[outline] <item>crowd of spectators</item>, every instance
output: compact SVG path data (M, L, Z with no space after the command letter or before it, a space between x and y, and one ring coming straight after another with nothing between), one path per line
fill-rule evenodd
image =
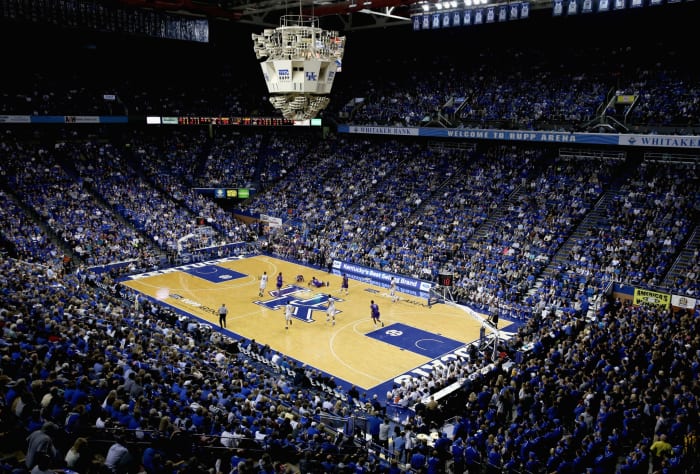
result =
M247 183L255 181L258 175L259 149L264 136L259 133L248 135L230 133L226 130L218 130L216 134L209 142L206 156L198 170L192 170L190 177L193 185L204 187L230 186L237 187L242 187ZM187 142L183 146L188 147Z
M0 254L0 470L19 473L67 469L79 472L145 473L350 472L554 472L687 473L698 467L700 341L697 312L637 306L605 299L600 291L612 282L660 289L676 257L697 227L697 166L630 159L624 163L558 157L551 147L487 145L458 149L412 140L340 136L292 132L236 134L194 128L189 132L134 133L122 138L74 136L65 140L20 140L7 133L0 143L0 212L3 244L13 252ZM251 215L265 214L285 221L281 227L265 229L261 248L282 257L327 268L336 259L433 281L443 267L454 273L457 300L523 323L514 336L493 350L472 346L472 353L394 387L384 396L370 398L253 341L228 339L213 329L144 301L116 285L108 274L90 274L84 267L132 260L148 267L157 265L159 252L176 250L181 237L193 233L196 217L205 216L213 231L190 245L207 247L245 239L250 229L193 187L241 186L256 181L261 188L241 209ZM614 90L638 97L627 118L632 126L698 128L700 89L673 49L603 51L595 46L560 50L555 60L526 49L508 48L508 65L485 49L460 66L436 54L426 72L409 62L385 64L390 80L358 81L339 92L338 107L354 96L365 98L349 115L350 123L416 126L443 118L461 126L577 129L592 119ZM149 81L149 75L87 74L96 63L75 61L57 81L52 70L14 75L1 93L0 112L7 114L132 114L229 116L271 111L263 97L243 92L243 79L225 66L195 93L190 82ZM355 413L367 419L367 432L340 435L323 424L330 418L345 420ZM695 262L671 289L686 296L698 296L700 270ZM604 217L573 236L600 201ZM461 387L439 402L430 397L455 382ZM385 410L395 404L410 415L390 421ZM588 300L596 295L605 304L589 312ZM569 242L563 262L553 257ZM72 254L80 266L65 266Z
M675 129L680 132L697 131L700 93L693 75L681 59L682 52L659 44L616 47L578 44L574 47L554 47L544 56L540 48L488 46L470 51L458 62L449 54L433 55L428 68L418 68L412 58L384 61L376 66L388 74L389 78L378 82L374 67L369 69L375 74L363 80L352 81L343 92L343 106L347 102L346 95L363 99L342 114L341 120L354 124L409 126L458 126L480 128L552 129L574 131L581 130L605 113L638 130L652 132ZM619 115L611 102L617 92L635 96L636 100L626 117Z
M511 313L510 304L518 305L534 286L543 269L549 265L554 254L589 211L593 203L600 197L612 163L605 161L596 162L555 158L543 166L542 162L535 163L531 173L524 179L518 191L511 196L495 219L473 239L463 258L456 258L456 267L461 277L456 280L468 296L466 301L480 303L486 308L499 308L505 314ZM528 305L535 308L549 306L564 308L572 304L579 295L575 294L561 294L544 285L529 295Z
M196 221L197 215L159 190L154 185L133 169L120 147L109 143L86 143L72 155L80 177L93 187L95 191L138 230L145 233L163 252L180 252L180 239L192 233L197 225ZM202 247L208 247L219 243L223 240L217 230L211 234L203 236L204 241L195 241L190 244ZM138 155L146 150L137 150Z
M62 35L51 34L43 28L30 28L26 25L17 32L18 36L28 35L34 41L28 41L7 56L8 66L15 72L5 83L0 95L0 113L39 116L43 115L74 116L98 115L117 116L180 116L227 117L274 116L274 110L265 97L267 93L261 73L252 57L242 63L239 58L228 51L182 42L176 48L136 38L123 38L112 40L106 37L89 39L75 43ZM28 56L37 64L31 70L21 66ZM15 29L5 23L3 39ZM182 67L181 59L187 55L187 67Z
M207 225L220 234L220 240L216 240L216 235L202 242L191 242L189 250L211 246L219 246L234 242L246 241L250 232L247 226L231 217L230 213L213 201L212 195L206 196L195 189L194 183L206 183L206 179L198 176L199 170L206 167L210 172L214 169L211 160L213 149L208 146L209 142L201 133L197 135L172 133L155 143L148 143L146 136L136 140L130 136L129 145L130 155L137 169L143 170L145 176L156 189L164 194L165 198L185 208L194 216L203 217ZM231 154L222 155L218 171L223 172L222 176L227 176L227 170L232 170L236 167L244 168L248 163L238 161L239 155ZM232 172L225 182L213 181L208 187L228 186L236 188L245 182L241 176ZM210 154L203 156L208 149Z
M103 275L68 274L48 279L42 267L17 260L1 259L3 296L0 308L0 369L2 454L17 456L3 459L2 471L28 472L42 464L41 455L49 455L41 470L64 468L80 472L249 472L249 468L270 472L291 472L304 451L333 454L336 464L348 456L357 463L356 448L352 439L339 439L323 427L320 415L332 395L310 389L305 368L251 340L235 340L144 300L131 301L132 294L118 289ZM249 356L240 358L239 349L255 354L284 369L280 375Z
M658 288L693 229L698 197L689 191L698 180L693 165L592 159L556 158L554 151L536 147L495 145L461 149L417 142L331 136L324 140L310 134L303 139L285 134L262 141L257 159L238 162L235 153L213 163L210 144L229 140L210 140L204 134L173 131L155 139L134 134L125 144L116 139L60 141L48 146L7 140L6 183L87 266L136 259L154 261L157 251L180 252L184 242L195 249L248 240L259 231L233 218L229 212L192 188L204 167L214 174L238 166L249 170L278 170L240 207L250 215L266 214L284 221L284 226L267 229L264 250L326 268L334 258L432 281L444 267L454 272L458 300L484 308L499 308L521 319L532 313L522 303L538 312L548 306L572 309L612 281ZM565 259L552 260L604 192L608 194L603 218L574 238ZM674 286L690 297L698 291L692 267ZM628 172L629 176L621 187L608 184L612 173ZM197 234L196 218L205 216L211 232ZM26 228L24 241L45 241ZM240 142L251 146L255 138L247 137ZM193 233L200 237L182 240Z
M382 58L371 66L355 68L352 80L338 80L331 107L322 114L328 119L356 124L415 126L430 125L496 128L581 130L605 112L616 117L635 130L654 133L695 133L699 126L700 89L686 59L685 45L647 42L632 46L623 41L612 44L551 44L545 54L540 45L488 45L466 50L458 62L450 52L436 52L418 63L414 57ZM131 115L227 117L278 116L268 101L264 82L254 62L245 74L235 59L217 56L216 51L190 51L192 62L185 72L166 54L152 46L155 52L126 67L117 59L89 49L73 49L60 68L64 75L55 76L55 59L50 50L37 52L44 67L25 73L19 68L2 91L0 113L24 115ZM635 103L621 116L612 108L605 110L617 91L636 97ZM357 98L363 99L348 111L343 108ZM129 73L136 67L140 74Z
M562 266L562 271L570 271L585 278L599 288L606 281L624 282L633 286L660 287L683 243L694 229L694 217L700 204L697 193L685 193L686 186L694 186L699 179L694 165L646 162L641 164L623 184L620 189L614 191L602 218L580 238L576 242ZM675 284L674 289L690 296L698 295L698 280L691 270L683 279Z
M282 230L271 231L265 249L282 256L326 267L332 259L344 260L403 275L435 281L440 270L447 269L455 274L455 295L458 300L487 311L496 309L518 320L552 307L572 312L587 306L611 281L660 287L660 279L670 268L670 258L678 254L680 244L688 238L697 198L691 193L674 200L675 193L690 189L697 180L694 170L665 165L670 176L647 181L657 167L649 163L621 165L618 160L558 158L541 149L519 146L491 146L478 152L434 148L412 149L398 147L399 156L421 156L419 170L399 161L397 169L385 161L378 167L370 162L358 162L349 181L335 169L346 169L335 152L327 162L322 151L312 167L298 166L288 177L250 200L250 209L288 220ZM663 266L654 280L639 280L631 266L634 260L625 264L629 271L606 272L605 268L591 268L590 258L581 258L581 247L586 237L571 237L604 193L616 194L620 186L611 184L613 174L619 179L626 172L631 173L623 189L649 182L664 199L640 203L645 206L674 206L674 215L662 209L640 215L630 229L657 227L658 222L638 222L649 213L669 224L654 232L665 234L658 242L659 254L645 244L634 251ZM350 149L356 157L381 150L383 145L357 139ZM605 209L606 218L621 232L620 219L624 219L624 208ZM554 261L553 257L570 237L576 241L570 251L572 258ZM289 205L287 191L299 188L294 207ZM598 222L594 233L609 234L605 224ZM438 164L444 159L460 168L443 168ZM354 184L344 192L338 177ZM692 296L694 281L682 284ZM419 189L405 183L425 183L427 187ZM673 241L666 244L665 233L673 233ZM634 192L640 199L648 190ZM680 185L673 179L683 173ZM338 147L339 153L347 153L348 148ZM392 152L381 151L383 157Z
M14 236L13 240L33 240L47 242L40 231L42 225L52 230L67 248L66 252L74 253L88 266L135 259L148 260L153 256L153 247L133 229L122 226L122 222L113 210L101 204L86 187L84 181L68 173L60 160L69 149L59 144L52 148L30 142L19 143L8 139L3 142L4 160L0 165L8 185L22 202L40 216L42 221L32 225L30 220L24 223L23 237ZM8 232L13 232L12 227L8 227Z
M473 348L469 356L436 368L429 376L394 386L382 401L359 393L252 340L232 340L185 317L180 317L114 287L106 276L75 274L47 277L44 267L3 257L1 274L3 292L0 325L3 452L13 454L3 459L3 469L22 471L66 468L82 472L248 472L249 468L272 472L315 472L333 470L356 472L358 464L366 472L427 472L430 458L437 472L533 472L691 472L697 457L699 341L696 313L613 303L602 308L590 323L581 314L535 315L494 353ZM331 435L322 421L331 417L346 419L360 407L367 422L367 433L377 444L366 445L350 436ZM405 421L393 422L381 414L391 402L416 409ZM438 404L429 396L453 381L462 387ZM519 362L513 362L518 351L526 352Z
M385 270L401 274L408 274L418 278L432 278L465 247L476 231L500 205L506 200L519 184L519 177L528 167L529 160L508 147L495 147L482 154L471 151L464 156L461 170L450 177L440 190L427 198L422 204L421 211L410 216L405 225L397 228L383 240L383 248L392 250L386 257Z
M1 229L2 237L12 249L15 257L27 262L36 263L44 262L50 265L57 264L62 257L61 249L53 243L50 236L45 232L41 226L34 222L13 198L4 191L0 190L0 218L4 224Z
M24 248L33 258L2 260L2 364L5 432L24 434L7 438L8 469L68 468L78 453L86 464L76 465L78 472L134 472L142 467L146 472L246 472L246 468L312 472L324 461L338 471L400 472L450 468L523 472L640 471L685 472L696 462L698 340L696 313L610 304L587 319L579 299L587 284L562 287L558 278L543 279L539 287L532 283L603 193L615 191L598 228L642 246L664 271L690 230L697 199L693 167L626 162L628 176L617 191L609 177L619 173L620 162L555 158L544 148L493 146L460 150L409 142L330 136L311 153L290 162L289 171L249 204L264 209L281 189L289 193L279 216L290 216L287 234L271 242L271 251L319 265L335 257L399 273L417 271L396 249L406 249L432 271L450 263L466 302L498 309L525 324L494 351L473 346L473 353L390 389L385 397L369 398L252 341L227 340L216 331L136 298L113 284L109 277L80 271L51 272L30 262L47 254L43 246ZM17 142L7 146L6 179L22 202L41 213L37 202L64 202L58 190L84 186L86 205L98 206L93 189L108 203L137 207L153 220L159 207L146 206L133 192L143 188L169 206L186 202L187 176L206 161L206 140L184 140L175 133L174 142L133 138L127 152L107 141L65 143L54 149ZM323 430L326 419L348 419L360 409L368 432L348 438ZM38 232L27 223L4 232L18 243ZM461 387L437 403L429 397L455 382ZM54 187L51 201L39 201L27 191ZM56 456L46 461L35 445L50 443ZM383 413L394 404L406 415L393 420ZM180 156L200 163L168 163ZM25 168L17 165L28 158L36 164ZM620 282L636 275L622 270ZM5 191L8 204L17 199ZM373 444L360 442L367 433Z
M305 261L310 258L322 262L334 259L343 259L379 267L385 260L382 248L373 248L380 238L396 229L446 177L454 174L459 161L451 161L449 156L442 153L433 154L423 147L391 141L364 139L357 140L338 137L332 141L320 144L313 157L299 166L283 181L255 196L250 205L253 210L266 209L274 216L287 217L296 224L287 231L272 233L269 247L277 253ZM411 164L402 157L422 156L424 162ZM288 205L292 198L295 205Z
M402 75L403 69L413 66L410 61L396 67L394 79L377 84L370 82L365 88L369 93L360 95L365 99L351 116L350 122L356 124L415 126L435 124L441 116L443 125L492 128L507 123L526 130L553 124L568 124L571 130L595 118L597 109L605 102L607 91L606 82L599 77L584 72L553 70L546 68L548 64L529 51L510 49L504 54L512 59L508 71L503 71L505 65L489 63L489 57L496 58L488 51L476 57L478 66L467 69L457 66L447 57L440 57L433 61L432 68L421 72L412 71ZM472 65L470 60L464 63Z

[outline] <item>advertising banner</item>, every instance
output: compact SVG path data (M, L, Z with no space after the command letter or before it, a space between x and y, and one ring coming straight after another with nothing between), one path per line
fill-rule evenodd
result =
M696 307L697 301L695 298L688 297L686 296L672 295L671 300L671 306L687 309L693 309Z
M386 272L351 263L334 260L333 265L333 273L337 275L347 274L352 279L379 286L388 287L392 277L394 277L399 291L416 296L427 298L430 290L434 284L422 280Z
M656 307L663 309L669 309L671 301L671 294L644 289L635 288L633 298L633 305L649 306Z

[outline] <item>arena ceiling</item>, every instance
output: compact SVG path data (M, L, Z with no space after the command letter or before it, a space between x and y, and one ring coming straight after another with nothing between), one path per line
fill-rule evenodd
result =
M311 15L319 17L323 28L343 31L409 25L411 13L419 12L422 3L436 3L436 0L278 0L117 0L120 4L138 8L155 9L175 13L207 17L215 20L230 21L268 27L278 27L281 15ZM552 0L530 0L532 10L551 6ZM493 5L508 3L508 0L487 0Z

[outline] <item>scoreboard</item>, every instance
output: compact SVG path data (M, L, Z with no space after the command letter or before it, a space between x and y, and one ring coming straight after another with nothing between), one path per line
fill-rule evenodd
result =
M244 126L264 126L268 127L287 126L322 126L321 119L317 118L309 120L296 120L279 117L256 117L234 116L146 116L146 123L149 125L199 125Z
M228 125L251 126L289 126L294 125L294 121L280 117L219 117L197 116L179 116L177 119L177 125Z
M214 191L214 197L218 199L232 199L236 198L243 199L248 199L250 196L250 188L215 188Z

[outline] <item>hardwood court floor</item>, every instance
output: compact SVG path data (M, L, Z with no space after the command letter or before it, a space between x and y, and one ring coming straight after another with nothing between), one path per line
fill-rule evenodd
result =
M190 268L172 270L126 280L123 284L175 308L218 327L218 308L224 302L229 309L226 333L270 345L272 349L367 391L438 358L434 350L442 337L461 346L479 339L480 324L462 310L446 304L438 304L428 309L425 300L402 293L400 302L392 303L386 288L350 280L349 295L339 294L342 277L267 256L254 256L234 260L218 261L211 265L198 268L193 272ZM284 302L275 308L276 274L283 273L284 286L293 285L287 291L300 290L291 295L307 306L302 309L312 315L312 321L295 317L290 329L285 329ZM338 299L336 303L336 325L326 322L325 305L327 293ZM369 315L369 304L373 298L379 305L384 328L375 327ZM412 342L401 345L387 342L414 328L419 334ZM265 297L259 297L259 278L265 270L269 277ZM329 287L313 288L307 284L313 276L330 283ZM305 282L297 284L296 275L304 275Z

